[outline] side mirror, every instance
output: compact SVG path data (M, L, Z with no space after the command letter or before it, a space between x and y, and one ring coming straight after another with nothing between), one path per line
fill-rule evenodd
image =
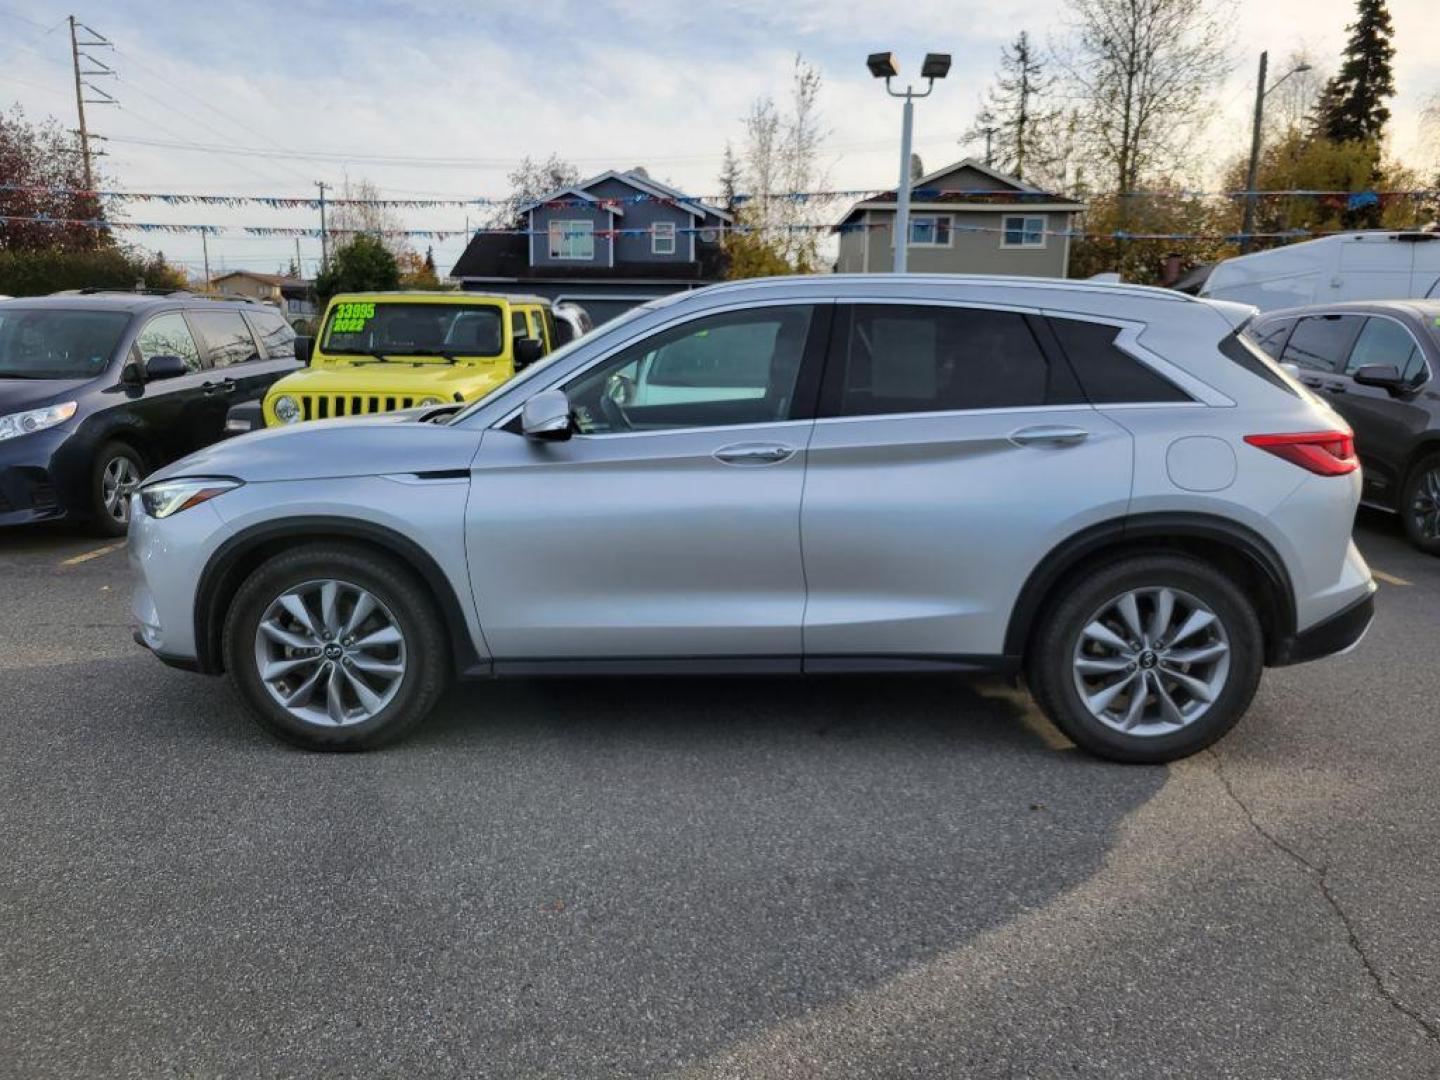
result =
M1393 394L1399 393L1405 386L1399 369L1392 365L1367 365L1359 368L1352 375L1353 380L1360 385L1384 389Z
M514 345L515 367L518 372L538 360L544 355L543 345L540 339L529 337L515 339Z
M564 441L569 439L574 431L569 400L563 391L555 389L540 392L525 402L521 416L522 433L529 439L540 441Z
M224 426L223 437L229 437L262 429L264 425L261 401L248 401L234 405L228 410Z
M309 366L313 350L314 338L306 335L297 335L293 340L294 354L296 359L300 364Z
M164 354L149 357L145 364L145 376L147 381L169 379L185 375L189 370L184 360L179 356Z

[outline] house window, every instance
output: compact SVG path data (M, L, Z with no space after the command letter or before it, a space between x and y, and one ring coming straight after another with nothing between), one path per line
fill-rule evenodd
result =
M594 256L593 222L585 220L557 221L549 222L549 256L553 259L580 260L592 260Z
M924 215L910 217L910 245L924 247L949 247L951 243L951 235L952 219L950 215Z
M652 228L652 254L663 255L673 255L676 250L676 225L672 222L655 222Z
M1003 218L1002 247L1027 248L1042 248L1046 246L1046 218L1042 216L1007 216Z

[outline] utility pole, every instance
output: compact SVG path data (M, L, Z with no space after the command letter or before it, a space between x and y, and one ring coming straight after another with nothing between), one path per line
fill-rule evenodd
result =
M211 277L208 253L208 227L201 226L202 248L204 263L204 268L205 290L209 293L211 286Z
M1252 249L1257 197L1256 190L1261 142L1261 135L1268 60L1268 51L1263 51L1260 55L1253 120L1252 139L1247 175L1245 202L1240 250L1243 255Z
M296 235L295 240L295 256L296 278L303 279L304 275L301 254L300 238Z
M68 19L70 32L78 121L78 132L82 160L84 188L88 192L94 190L92 155L85 111L85 104L118 104L113 96L86 80L90 77L115 75L114 71L92 56L81 52L82 48L114 47L112 43L71 15ZM93 65L93 69L82 69L81 60ZM92 98L86 98L86 90L100 96ZM90 36L88 40L80 40L80 31Z
M319 202L321 242L322 251L321 262L321 271L328 269L328 236L326 222L326 207L325 196L326 186L325 182L316 182L319 192Z

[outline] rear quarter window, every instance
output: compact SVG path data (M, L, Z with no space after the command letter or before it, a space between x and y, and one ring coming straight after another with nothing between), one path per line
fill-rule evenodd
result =
M1092 404L1153 403L1190 402L1191 397L1169 380L1120 348L1115 342L1121 328L1114 325L1051 317L1049 322L1087 397Z
M1271 355L1244 334L1237 332L1229 335L1220 342L1219 351L1229 359L1249 372L1276 387L1294 396L1299 396L1298 390L1284 375Z

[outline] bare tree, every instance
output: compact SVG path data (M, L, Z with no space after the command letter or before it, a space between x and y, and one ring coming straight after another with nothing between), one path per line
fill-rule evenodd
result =
M327 230L334 235L337 245L348 244L358 232L374 234L392 255L398 257L411 249L407 238L393 234L405 227L399 214L392 208L376 204L383 196L374 181L364 178L353 180L347 176L338 193L328 207Z
M1329 79L1329 74L1319 68L1317 58L1307 49L1302 47L1290 51L1276 71L1274 78L1279 78L1287 72L1294 72L1266 95L1263 131L1267 141L1280 138L1292 131L1308 127ZM1309 70L1298 72L1294 69L1308 64Z
M1066 0L1074 23L1069 45L1060 55L1081 115L1081 135L1092 158L1117 191L1135 191L1146 176L1175 169L1184 162L1190 142L1210 116L1214 92L1229 69L1227 7L1209 0Z
M818 107L822 81L820 71L797 54L794 62L788 111L782 114L771 97L756 99L746 119L740 173L752 197L742 206L745 223L765 229L767 238L791 265L802 272L818 268L819 231L810 227L818 223L820 209L813 201L782 197L788 194L818 190L826 180L819 160L826 135Z
M509 194L503 203L497 206L489 218L490 227L507 228L514 224L520 207L537 200L552 192L575 185L582 178L576 166L553 153L541 162L526 156L507 176Z

